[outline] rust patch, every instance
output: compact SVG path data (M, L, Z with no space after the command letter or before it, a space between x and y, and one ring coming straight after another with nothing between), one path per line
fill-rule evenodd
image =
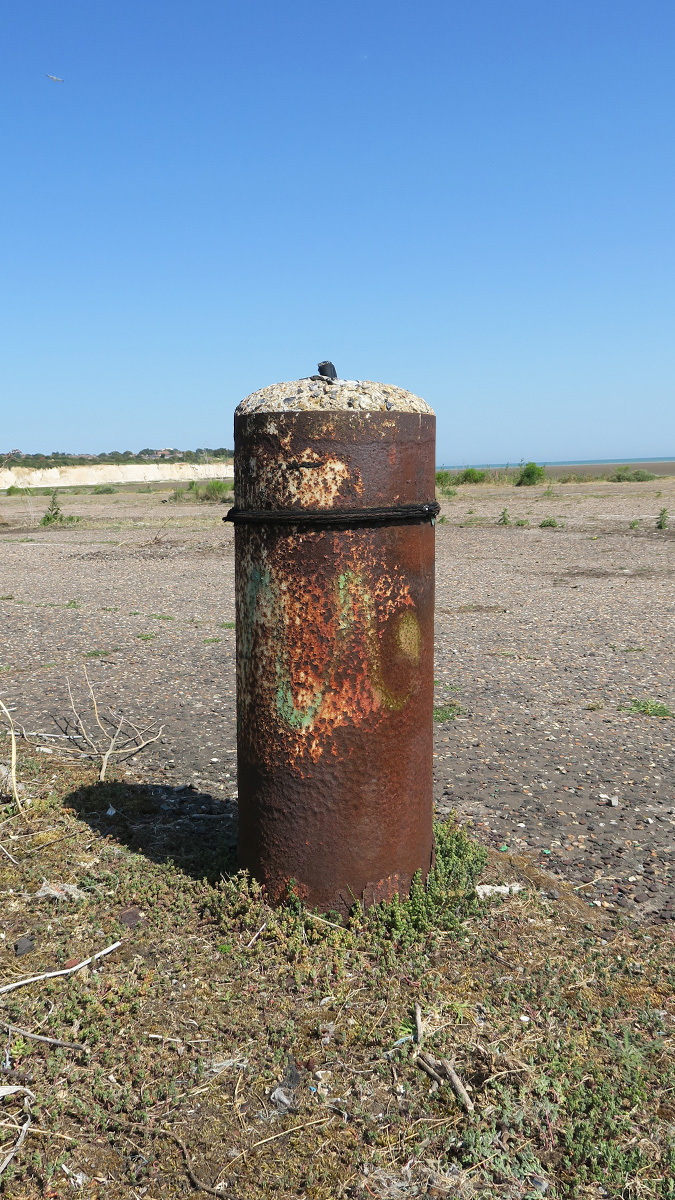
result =
M410 879L401 877L398 872L374 883L368 883L363 890L362 897L364 907L367 909L383 902L389 902L397 895L407 895L410 887Z
M415 870L427 871L432 851L432 750L434 529L428 521L408 524L322 529L266 524L236 526L237 694L240 827L239 858L268 888L273 899L286 895L289 877L295 880L310 904L345 912L371 885L368 880L398 878L396 889L407 890ZM347 414L275 413L236 418L236 504L261 509L308 507L348 508L434 500L434 417L415 414L357 417Z

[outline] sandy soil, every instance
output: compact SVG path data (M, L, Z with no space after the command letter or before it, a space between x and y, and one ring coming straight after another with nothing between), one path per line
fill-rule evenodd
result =
M675 709L675 531L655 529L656 515L665 506L675 522L675 477L644 484L577 484L521 489L494 486L464 487L443 503L443 520L437 525L437 705L460 705L456 719L436 724L435 795L440 813L455 809L488 844L531 856L549 871L570 880L591 903L665 921L673 919L675 824L673 741L675 721L625 712L633 700L657 700ZM77 525L45 529L32 524L46 506L46 497L0 497L0 639L0 695L25 729L54 732L53 718L67 709L66 676L83 700L85 665L102 701L165 725L163 737L130 771L173 788L189 782L221 798L236 797L234 652L233 531L222 523L223 505L166 503L166 493L62 496L64 513L82 518ZM512 520L528 520L530 526L496 525L505 506ZM558 528L539 528L544 517L555 517Z

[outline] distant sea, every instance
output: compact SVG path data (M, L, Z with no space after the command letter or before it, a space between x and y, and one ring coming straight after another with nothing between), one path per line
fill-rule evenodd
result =
M637 464L675 462L675 457L662 456L658 457L641 457L637 456L630 459L613 458L607 459L575 460L537 460L539 464L546 467L557 466L578 466L629 465ZM440 464L437 469L456 470L462 470L469 466L480 469L502 469L508 467L519 468L521 462L499 463L474 462L470 463L465 462L461 464Z

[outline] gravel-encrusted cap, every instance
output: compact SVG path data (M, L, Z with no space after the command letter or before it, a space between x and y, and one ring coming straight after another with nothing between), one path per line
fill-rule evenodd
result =
M249 395L236 407L236 415L245 415L257 412L338 411L389 411L433 414L433 410L424 400L414 394L392 385L369 381L341 380L326 380L311 377L303 379L274 384Z

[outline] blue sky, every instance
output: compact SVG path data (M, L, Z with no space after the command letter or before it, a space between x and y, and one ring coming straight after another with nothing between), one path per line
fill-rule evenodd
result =
M270 382L311 374L320 358L332 358L342 376L393 382L423 395L438 412L438 462L637 458L675 454L675 70L675 6L668 0L338 0L244 0L86 0L6 0L0 11L0 230L0 449L87 451L232 444L232 411L241 397Z

